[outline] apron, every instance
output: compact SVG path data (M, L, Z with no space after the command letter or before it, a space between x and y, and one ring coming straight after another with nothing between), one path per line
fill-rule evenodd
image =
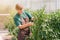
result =
M18 40L25 40L26 37L29 36L30 32L30 28L28 26L27 28L21 29L19 31L18 36ZM27 16L24 20L21 16L20 18L22 20L22 24L24 24L28 22L29 22L29 20Z

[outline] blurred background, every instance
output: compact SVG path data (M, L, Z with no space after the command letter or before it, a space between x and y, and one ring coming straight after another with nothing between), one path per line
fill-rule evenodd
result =
M0 0L0 13L6 13L10 10L15 8L16 3L19 3L24 5L26 7L24 8L29 8L34 10L39 9L45 5L46 7L46 11L48 11L48 12L52 10L60 9L60 0L37 0L39 1L35 0Z
M4 20L7 20L5 16L8 16L10 13L11 10L15 10L15 6L17 3L19 3L25 6L24 7L29 9L32 9L32 10L37 10L37 9L40 9L45 6L45 12L47 12L47 13L51 11L57 10L56 9L60 9L60 0L39 0L37 1L37 0L0 0L0 26L3 25L1 22L3 22L3 18L4 18ZM5 18L4 18L5 17Z
M43 7L45 7L45 12L48 13L54 11L58 9L60 9L60 0L0 0L0 34L5 35L4 34L6 33L7 35L8 31L9 30L4 30L5 24L4 26L4 22L8 22L10 20L8 18L12 12L12 15L16 10L15 9L15 5L18 3L22 4L23 6L24 4L25 9L38 10L42 8ZM0 35L0 36L1 36L2 35Z

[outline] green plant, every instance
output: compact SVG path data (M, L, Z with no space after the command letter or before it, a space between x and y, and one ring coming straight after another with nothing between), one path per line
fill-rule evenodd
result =
M7 28L10 33L9 35L13 35L14 37L13 36L12 40L17 40L17 37L19 29L20 28L16 27L16 26L13 19L14 15L15 14L12 14L16 12L11 12L10 16L8 17L9 21L10 22L5 23L7 22L3 23L5 24L5 28Z
M59 39L60 40L60 10L56 10L55 12L51 12L48 14L45 13L45 8L41 8L43 9L32 11L30 11L34 17L34 24L32 28L31 26L32 36L29 37L29 40L58 40ZM8 23L6 25L5 23L6 29L7 27L11 35L14 35L16 39L17 40L17 34L19 29L15 26L13 19L13 15L9 17L10 19ZM10 13L13 14L13 12ZM15 39L14 38L14 40L15 40Z
M50 14L45 14L44 10L46 10L44 8L33 12L33 16L35 17L34 24L34 25L35 26L31 27L32 33L33 34L30 40L53 40L60 39L60 11L58 10L57 12L57 10L54 12L50 12Z

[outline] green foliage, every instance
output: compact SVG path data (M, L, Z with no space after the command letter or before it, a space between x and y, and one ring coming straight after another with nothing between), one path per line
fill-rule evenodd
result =
M29 40L56 40L60 39L60 11L58 10L54 12L51 12L48 14L45 13L45 8L42 8L42 9L34 11L30 11L34 17L34 24L31 28L32 34L32 37L31 35ZM6 27L6 29L7 27L10 33L11 34L15 36L17 38L18 29L15 25L12 17L14 16L11 16L9 22L5 25ZM14 40L15 40L15 39L14 38ZM16 40L17 40L17 39L16 38Z
M45 14L44 10L46 10L44 8L33 12L33 14L35 18L34 22L34 26L31 28L33 35L31 38L33 40L53 40L60 39L60 11L59 10L54 12L52 12L49 14Z
M14 35L13 40L17 40L17 37L19 29L20 28L16 27L16 26L13 19L14 15L12 14L15 12L11 12L11 14L8 18L9 20L10 21L6 23L5 21L5 28L7 28L10 33L9 35L13 35L13 37Z
M52 28L52 30L51 34L52 32L51 38L54 39L52 38L56 39L54 38L60 39L60 11L59 10L51 13L54 13L50 15L50 19L48 21L47 25L48 25L51 30ZM49 32L49 34L50 34L50 33ZM52 35L53 35L53 36L52 37Z

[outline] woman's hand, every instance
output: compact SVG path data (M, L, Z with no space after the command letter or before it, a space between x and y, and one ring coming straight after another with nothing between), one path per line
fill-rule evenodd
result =
M35 23L31 22L30 22L26 25L31 26Z

